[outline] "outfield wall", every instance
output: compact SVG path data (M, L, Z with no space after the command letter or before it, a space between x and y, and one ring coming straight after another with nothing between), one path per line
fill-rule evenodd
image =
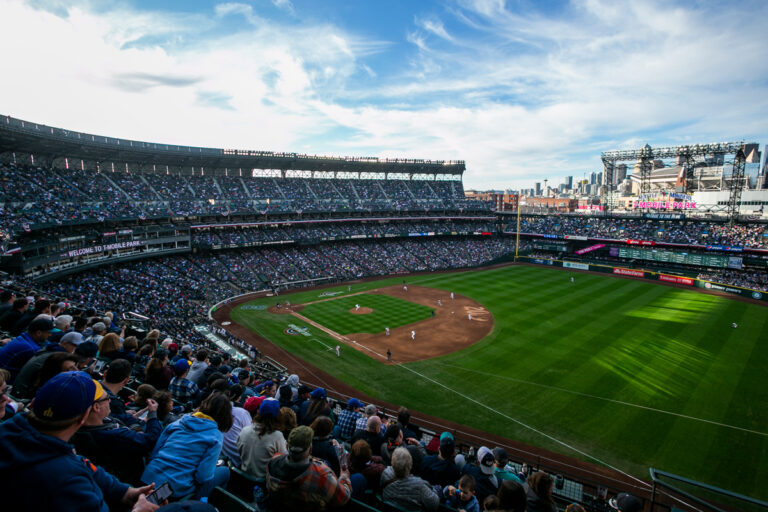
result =
M518 261L547 266L553 266L618 275L623 276L657 281L696 288L727 293L747 299L768 303L768 292L711 282L694 278L675 275L670 274L616 266L548 259L521 256Z

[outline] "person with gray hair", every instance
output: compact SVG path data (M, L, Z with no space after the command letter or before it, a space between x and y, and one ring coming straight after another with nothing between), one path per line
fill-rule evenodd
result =
M53 344L58 343L64 335L68 332L73 321L73 317L69 315L60 315L53 318L54 325L54 329L51 334L47 341L48 344Z
M381 479L382 494L385 501L408 510L418 509L432 511L437 510L441 500L428 482L416 476L410 474L413 464L413 460L408 450L403 447L397 447L392 454L391 466L386 468L382 474Z

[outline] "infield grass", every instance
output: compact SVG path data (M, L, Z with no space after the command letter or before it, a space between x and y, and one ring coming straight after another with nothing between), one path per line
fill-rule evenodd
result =
M403 365L383 365L363 353L345 347L339 359L328 347L338 344L324 332L307 325L307 336L287 336L283 331L289 323L306 326L293 317L235 308L231 318L369 395L427 413L592 462L599 461L648 480L650 466L759 498L768 499L768 349L768 311L765 307L653 283L529 266L510 266L495 269L408 277L408 283L438 288L466 295L483 304L494 315L494 330L478 344L442 357ZM352 293L402 282L401 278L352 285ZM318 300L319 290L289 295L294 304ZM273 305L274 297L248 303ZM347 294L347 286L338 287L342 296ZM397 360L397 346L390 349Z
M340 334L361 333L376 333L383 332L387 326L391 329L423 320L431 316L432 308L387 295L369 294L359 294L318 302L305 306L300 314ZM371 308L373 312L366 314L355 314L350 312L357 306Z

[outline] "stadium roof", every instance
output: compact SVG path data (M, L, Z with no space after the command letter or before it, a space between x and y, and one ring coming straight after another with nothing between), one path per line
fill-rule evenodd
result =
M154 164L174 168L194 166L212 169L264 169L389 173L462 175L465 170L465 162L415 159L385 159L373 157L331 157L291 153L182 146L122 139L61 129L5 116L0 123L0 152L21 152L53 158L68 158L104 162L117 162L143 165Z

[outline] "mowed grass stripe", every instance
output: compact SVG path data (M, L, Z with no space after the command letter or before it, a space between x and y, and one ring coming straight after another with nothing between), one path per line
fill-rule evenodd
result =
M762 431L768 422L764 378L768 368L768 348L759 342L768 335L767 315L764 307L650 283L529 266L515 266L488 270L407 277L407 283L421 284L472 297L493 313L495 328L482 342L439 359L407 364L410 368L613 464L646 479L649 465L757 497L768 498L768 492L760 483L765 481L766 437L693 420L508 380L519 379L689 415ZM401 368L378 364L363 354L346 350L340 359L317 343L285 336L280 327L270 328L278 343L368 394L434 415L565 453L569 452L534 432L528 431ZM352 285L352 292L403 282L401 278ZM288 318L261 312L244 312L258 317L257 323L286 323ZM290 299L295 303L317 300L317 290L302 301ZM312 331L314 337L324 341L326 335ZM730 328L733 321L740 323L737 331ZM450 368L442 363L468 368ZM575 275L574 285L567 277Z

